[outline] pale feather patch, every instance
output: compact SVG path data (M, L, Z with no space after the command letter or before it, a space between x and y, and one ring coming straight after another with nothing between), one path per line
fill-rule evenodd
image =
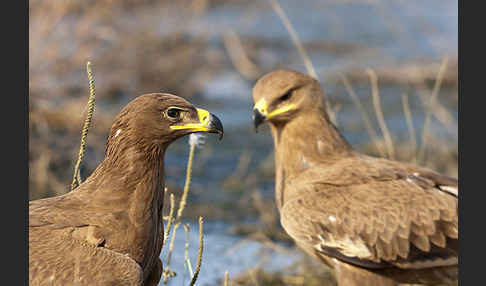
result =
M449 186L439 186L439 190L440 188L441 190L452 194L456 196L458 196L458 189L457 187Z
M325 150L324 149L325 146L323 142L324 141L318 140L317 143L318 152L321 153Z
M335 217L331 215L330 217L329 215L329 219L331 222L335 222L336 220L336 218Z
M114 138L115 138L121 133L121 129L118 129L115 133Z
M301 158L302 163L305 168L309 168L312 167L312 164L307 160L305 156L302 156L302 160Z
M371 257L372 255L369 249L365 244L362 239L358 238L353 240L346 236L342 239L335 239L330 233L328 239L324 239L323 236L319 235L318 238L322 241L314 246L317 250L322 251L323 244L325 247L334 248L340 251L344 255L350 257L357 257L363 259Z

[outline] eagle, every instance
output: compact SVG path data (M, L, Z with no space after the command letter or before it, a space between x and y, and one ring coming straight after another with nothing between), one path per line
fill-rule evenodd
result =
M265 122L269 123L275 151L275 197L282 227L305 252L333 268L338 285L396 285L400 283L418 283L431 285L456 282L458 275L458 183L456 179L438 173L430 169L402 162L365 155L354 150L331 121L327 113L323 90L317 80L305 74L290 70L277 70L262 76L253 86L253 117L255 128Z
M153 93L139 96L127 104L115 118L107 140L104 159L87 179L74 190L63 195L29 202L29 285L158 285L162 272L162 264L159 257L162 246L163 226L161 222L163 203L165 177L164 170L164 157L167 147L175 140L185 135L196 132L217 133L223 136L223 126L216 116L203 109L194 107L191 103L178 96L164 93Z

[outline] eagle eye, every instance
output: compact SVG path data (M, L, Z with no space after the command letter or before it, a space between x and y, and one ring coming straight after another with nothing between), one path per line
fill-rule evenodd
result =
M171 108L167 110L167 116L173 119L175 119L179 118L180 114L180 110L175 108Z
M288 91L288 92L284 94L284 95L279 98L281 101L284 101L289 99L292 95L292 91Z

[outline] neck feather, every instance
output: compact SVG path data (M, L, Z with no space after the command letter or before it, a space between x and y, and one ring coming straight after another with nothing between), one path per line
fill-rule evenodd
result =
M274 141L275 149L276 183L276 196L278 207L282 206L284 199L284 194L285 182L297 176L309 168L317 164L326 165L344 156L348 156L352 154L351 146L339 132L322 110L317 108L304 114L298 115L289 122L285 124L271 124L271 130Z
M157 258L161 248L161 238L163 231L160 221L163 205L165 180L164 169L164 157L166 146L136 145L135 147L125 146L119 146L115 149L107 148L107 152L104 160L80 188L84 192L91 192L91 203L96 205L96 210L107 212L106 219L111 224L119 225L115 232L106 234L107 241L106 246L113 250L128 254L140 264L143 269L152 265ZM85 183L87 187L81 188ZM119 235L120 230L124 235ZM109 153L108 150L116 150ZM158 250L156 256L154 250Z

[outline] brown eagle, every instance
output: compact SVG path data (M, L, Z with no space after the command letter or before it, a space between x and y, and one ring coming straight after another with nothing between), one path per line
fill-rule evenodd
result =
M369 156L355 152L326 115L322 89L318 81L305 74L287 70L279 70L267 74L258 80L253 89L255 129L266 120L269 124L275 147L276 182L275 193L282 226L303 250L334 268L338 285L394 285L401 283L439 284L457 281L458 267L458 184L457 180L418 166Z
M64 195L29 202L29 285L158 285L162 272L162 265L159 257L162 246L163 227L160 220L163 205L164 185L164 156L166 148L176 139L188 134L196 132L223 133L223 128L219 119L205 110L197 108L187 101L174 95L157 93L141 95L126 105L116 117L110 131L106 146L105 158L91 175L76 189Z

